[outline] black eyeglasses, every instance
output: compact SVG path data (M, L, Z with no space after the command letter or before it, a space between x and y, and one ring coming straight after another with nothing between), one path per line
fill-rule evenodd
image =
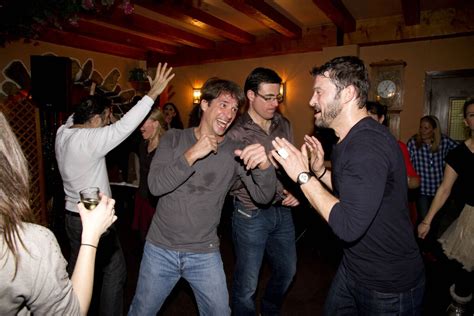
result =
M266 96L262 95L256 91L254 91L257 96L261 97L264 101L268 102L272 102L276 100L279 104L283 102L283 95L279 94L275 96Z

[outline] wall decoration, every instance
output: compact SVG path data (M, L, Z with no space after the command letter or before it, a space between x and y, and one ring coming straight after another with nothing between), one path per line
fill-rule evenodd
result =
M82 65L78 59L72 58L72 66L73 96L78 96L72 101L78 102L80 98L86 95L97 93L105 96L111 100L113 105L117 105L123 110L127 110L131 107L131 103L134 96L144 94L140 91L132 89L122 89L118 81L122 74L117 68L111 69L105 77L94 67L94 61L89 58ZM31 72L22 60L12 60L3 70L3 74L6 79L0 83L0 99L13 98L16 96L25 97L29 96L31 88ZM42 55L46 55L57 56L52 53L46 53Z

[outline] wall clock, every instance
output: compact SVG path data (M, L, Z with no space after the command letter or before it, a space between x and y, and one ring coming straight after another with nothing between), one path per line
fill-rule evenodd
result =
M381 97L382 98L388 99L393 97L397 91L397 87L395 82L389 79L387 79L380 81L377 85L376 89L377 91L377 95Z
M370 99L377 101L387 106L391 110L401 110L403 105L404 83L404 69L406 65L406 62L399 60L385 60L383 61L370 64L371 68L371 94Z

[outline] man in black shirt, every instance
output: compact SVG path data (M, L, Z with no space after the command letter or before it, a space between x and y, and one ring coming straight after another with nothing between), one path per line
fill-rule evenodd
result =
M339 140L332 152L332 173L323 166L324 150L315 137L305 136L305 142L300 151L283 138L274 139L272 154L294 181L299 183L303 192L313 206L328 223L334 232L344 243L343 258L329 291L324 310L325 315L377 315L381 314L420 315L424 290L424 271L423 264L410 222L407 200L407 177L402 154L396 140L387 129L369 117L365 108L369 86L367 70L359 58L351 56L334 58L321 67L312 69L314 79L313 94L309 104L315 109L315 126L334 128Z

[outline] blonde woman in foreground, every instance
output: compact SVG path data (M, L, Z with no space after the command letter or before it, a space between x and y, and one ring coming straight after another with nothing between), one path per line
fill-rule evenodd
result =
M92 293L96 250L100 237L117 218L114 214L115 201L103 195L100 204L92 211L88 211L80 202L78 206L83 226L81 245L76 267L70 280L66 270L67 263L62 254L56 238L50 230L35 223L35 217L29 205L29 176L27 162L19 144L4 115L0 112L0 265L0 315L26 315L30 313L37 315L87 315Z

